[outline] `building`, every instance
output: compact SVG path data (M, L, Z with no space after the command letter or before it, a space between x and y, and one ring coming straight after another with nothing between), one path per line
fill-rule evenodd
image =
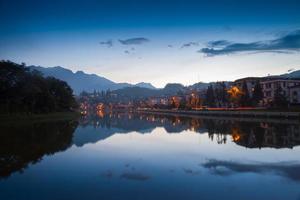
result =
M300 80L295 80L278 78L277 79L273 79L261 81L260 83L264 94L263 103L266 105L272 102L274 99L276 91L280 86L282 90L282 93L286 98L288 102L292 104L296 103L300 103Z
M250 97L252 97L255 85L263 79L264 78L256 77L248 77L246 78L238 79L234 81L234 85L238 87L241 90L243 86L244 83L246 83L248 91Z
M291 104L300 104L300 85L296 85L289 88L289 99Z
M156 106L157 105L161 105L165 106L169 104L169 101L167 97L152 97L150 98L149 98L147 102L150 107Z

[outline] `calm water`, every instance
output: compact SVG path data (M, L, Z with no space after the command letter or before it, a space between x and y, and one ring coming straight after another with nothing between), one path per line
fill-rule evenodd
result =
M0 199L40 199L175 199L233 199L246 200L261 199L300 200L300 126L297 122L289 120L259 121L236 121L226 118L185 118L169 116L113 114L109 115L90 116L74 121L57 121L22 124L5 124L0 126Z

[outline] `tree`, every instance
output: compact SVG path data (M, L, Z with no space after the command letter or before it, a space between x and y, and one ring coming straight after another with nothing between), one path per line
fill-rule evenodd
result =
M288 103L288 102L285 95L284 95L281 87L279 86L275 91L273 105L274 107L281 108L287 107Z
M76 106L75 98L73 96L73 92L69 85L65 82L52 77L44 78L40 72L36 71L31 71L23 64L20 65L9 61L2 60L0 63L0 113L45 113L59 111L66 111L75 106Z
M211 106L209 107L214 107L215 105L215 97L213 87L211 84L210 86L208 86L206 93L206 105Z
M240 100L240 105L243 106L249 106L251 103L248 89L247 84L244 80L242 87L242 94Z
M263 98L263 93L262 88L259 82L260 81L257 81L255 86L254 89L252 97L252 104L255 106L257 106L259 103Z
M223 82L217 82L215 86L214 92L215 96L215 100L219 105L217 106L224 106L228 101L228 95L226 89L226 84Z

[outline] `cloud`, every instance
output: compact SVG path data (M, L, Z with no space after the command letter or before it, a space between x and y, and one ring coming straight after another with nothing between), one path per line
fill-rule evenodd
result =
M200 44L197 42L189 42L184 44L179 48L183 49L181 48L185 48L193 46L197 46Z
M271 173L296 181L300 181L300 164L298 163L287 162L271 163L261 163L251 164L234 162L230 161L214 160L210 160L202 165L203 167L208 169L214 174L222 176L227 176L232 175L238 173L251 173L264 174Z
M215 41L210 41L208 44L208 46L213 47L223 47L232 43L226 40L217 40Z
M119 42L123 45L139 45L149 42L150 40L146 38L140 37L138 38L131 38L123 40L119 39Z
M254 53L263 52L288 53L292 51L299 51L300 49L300 30L297 30L276 39L273 40L259 41L248 43L232 43L225 40L222 40L209 42L209 44L217 44L215 46L207 48L203 48L197 52L206 54L208 56L213 56L243 52L256 52ZM225 44L221 47L220 44ZM219 42L219 46L218 47L218 42ZM224 43L228 42L228 44Z
M102 41L101 40L100 45L104 45L108 47L109 48L113 46L113 41L111 39L106 41Z
M167 45L168 48L173 48L173 45L169 45L171 44Z

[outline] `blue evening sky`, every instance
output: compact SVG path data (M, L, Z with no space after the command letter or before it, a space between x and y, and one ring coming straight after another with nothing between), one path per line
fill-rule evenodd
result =
M180 1L149 1L109 0L105 1L79 0L18 0L0 0L0 59L7 59L17 62L24 62L29 65L54 66L61 66L75 71L79 70L100 75L117 82L126 82L135 83L143 81L150 82L158 87L162 87L169 82L179 82L186 85L201 81L232 80L247 76L264 76L270 74L284 73L292 69L300 69L300 1L192 1L188 0Z

